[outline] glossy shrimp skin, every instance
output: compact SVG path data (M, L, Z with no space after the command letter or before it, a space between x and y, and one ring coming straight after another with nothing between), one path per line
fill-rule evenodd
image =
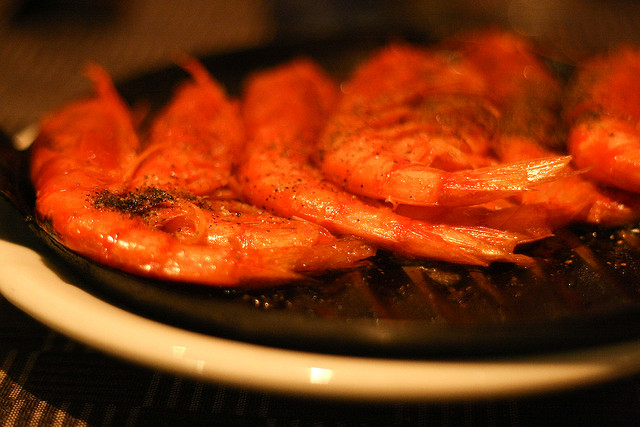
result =
M593 179L603 184L635 193L640 192L640 84L638 77L640 70L640 49L625 46L607 54L601 54L578 65L568 94L564 114L571 128L568 140L568 149L574 156L576 165L581 168L588 168L587 175Z
M370 255L360 242L340 241L320 226L303 221L279 218L239 202L217 201L194 195L187 175L179 175L170 188L149 185L130 191L130 171L138 169L140 145L127 108L117 94L107 74L94 66L90 74L96 85L96 97L65 107L43 122L41 132L33 147L31 175L37 193L36 210L39 221L56 239L69 249L107 265L129 272L159 279L219 286L257 286L301 278L301 273L351 266ZM168 182L167 177L175 176L172 169L156 169L157 182ZM222 166L221 174L228 175L228 166Z
M499 164L488 155L495 132L496 113L485 95L489 89L482 75L473 64L458 55L446 54L436 50L403 45L394 45L382 50L359 67L344 87L344 95L321 140L320 159L325 177L351 192L392 203L422 206L459 206L477 204L513 195L566 174L570 156L553 156L508 164Z
M142 188L150 186L167 189L178 188L196 195L204 195L211 194L228 184L233 162L237 157L244 141L244 129L240 121L239 108L238 103L228 98L224 90L198 61L192 58L185 58L181 63L182 67L189 72L192 78L181 85L171 101L154 120L150 130L148 140L144 141L144 149L138 157L138 164L129 172L128 185L130 189Z
M224 247L210 248L185 244L171 234L149 228L141 216L131 216L120 211L95 206L92 197L105 191L117 193L123 190L125 171L135 163L139 142L130 120L127 108L119 98L104 70L92 67L89 74L96 84L97 96L86 101L80 101L65 108L43 121L40 134L33 147L31 175L36 191L36 211L40 220L59 241L70 249L111 266L130 272L165 278L172 278L197 282L213 275L219 280L228 282L237 279L237 253Z
M40 133L33 146L30 167L31 179L37 191L42 194L54 191L64 191L73 186L75 181L69 175L86 175L88 179L80 181L89 183L92 178L99 181L102 185L119 187L122 179L122 170L135 162L139 141L132 124L128 109L115 91L106 72L96 65L90 65L87 70L88 77L93 81L98 96L70 104L59 111L44 118L40 126Z
M316 139L337 100L337 89L318 66L301 59L255 75L249 79L243 99L243 112L249 137L238 175L238 186L246 199L257 206L283 216L304 218L322 225L339 235L355 235L372 244L408 256L448 261L467 264L486 265L496 261L527 263L528 257L513 254L514 246L527 239L520 234L481 227L453 226L445 224L432 224L396 214L391 208L379 202L362 199L325 180L321 171L309 162L314 154Z
M556 229L573 222L586 223L607 226L614 226L628 224L640 218L640 204L633 195L624 191L603 187L577 172L575 175L569 176L561 180L543 184L532 191L518 196L520 203L526 205L536 205L545 211L552 228ZM534 144L530 140L512 138L503 149L503 157L514 160L549 154L549 150L538 144Z
M493 141L494 150L502 162L513 162L551 156L564 149L566 134L560 115L563 89L560 81L536 53L536 47L529 41L510 32L492 30L466 34L446 43L459 50L484 73L485 78L493 90L487 94L500 113L497 136ZM602 188L584 176L583 171L577 170L573 174L558 180L542 184L531 191L516 195L521 204L535 206L546 213L548 224L555 229L572 222L580 222L611 226L629 223L639 217L638 203L623 192Z

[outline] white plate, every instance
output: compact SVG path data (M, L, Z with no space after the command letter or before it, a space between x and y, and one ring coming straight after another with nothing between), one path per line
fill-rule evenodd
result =
M36 319L71 338L109 354L150 367L202 380L288 394L338 398L378 400L451 400L509 397L581 386L640 372L640 342L635 341L593 349L512 359L467 361L429 360L396 360L328 355L278 349L218 338L181 329L144 318L111 305L68 283L49 268L40 254L25 246L13 243L21 225L13 220L8 204L2 199L0 206L0 291L9 301Z

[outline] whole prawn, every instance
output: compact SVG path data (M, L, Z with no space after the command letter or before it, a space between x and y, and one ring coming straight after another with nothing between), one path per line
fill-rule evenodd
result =
M43 122L41 132L33 147L31 175L36 191L36 212L41 223L66 247L90 258L125 271L161 279L215 285L263 285L301 278L301 273L353 266L373 253L371 248L356 239L338 239L322 227L307 221L280 218L239 202L214 200L197 194L214 190L228 179L232 153L243 130L241 119L216 121L218 111L234 111L226 97L217 96L214 101L223 104L211 109L213 120L200 116L190 124L189 136L181 138L184 127L182 121L166 119L180 116L180 105L185 101L179 95L158 120L155 128L164 128L163 135L179 135L172 143L192 148L190 155L206 154L210 150L196 139L198 135L231 133L228 147L218 151L226 154L214 156L220 161L201 163L183 174L182 168L189 164L188 159L178 158L170 169L161 159L153 160L151 154L168 148L163 138L152 138L140 157L140 143L127 107L119 97L106 72L95 65L88 70L96 88L96 96L66 107ZM200 172L222 178L206 190L193 179ZM193 93L194 98L205 97L204 103L211 103L210 92L206 90ZM227 139L220 137L213 140L217 144L225 144ZM151 162L156 167L145 171Z
M568 143L568 150L574 156L577 167L589 169L586 173L589 177L605 185L636 193L640 192L640 84L638 77L640 70L640 49L628 46L623 46L610 53L602 54L578 64L568 94L564 113L570 128Z
M488 89L482 75L471 63L456 55L446 55L439 51L403 45L395 45L382 50L360 66L344 86L344 95L321 140L319 155L325 177L353 193L397 204L425 206L454 206L473 205L517 194L567 173L570 156L557 155L511 163L497 163L488 153L495 132L492 107L484 95Z
M530 261L528 257L512 253L516 245L531 237L485 227L454 226L445 224L433 224L396 214L391 208L379 202L360 198L325 180L321 171L309 162L315 153L317 138L337 101L338 88L316 64L305 60L298 60L254 75L248 80L243 98L243 115L247 126L248 140L238 173L238 187L246 199L257 206L286 217L300 217L317 223L340 235L355 235L372 244L407 256L449 261L467 264L486 265L495 261L526 263Z

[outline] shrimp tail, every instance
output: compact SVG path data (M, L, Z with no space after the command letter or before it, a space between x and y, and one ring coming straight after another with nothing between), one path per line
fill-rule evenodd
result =
M481 168L450 172L424 168L419 165L410 166L390 173L381 186L380 194L386 195L385 200L395 205L400 204L430 206L466 206L479 204L515 195L533 188L538 185L575 174L570 165L572 156L551 156L543 158L495 165Z

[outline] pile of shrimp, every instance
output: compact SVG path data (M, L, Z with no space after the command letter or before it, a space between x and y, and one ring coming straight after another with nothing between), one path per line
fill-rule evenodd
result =
M36 192L36 215L41 225L66 248L106 265L134 274L165 280L220 286L265 286L366 264L380 249L404 257L482 266L501 261L529 267L535 260L516 251L518 245L547 238L559 228L575 222L612 226L631 223L640 217L635 195L640 189L640 85L634 76L640 69L640 51L627 48L580 65L567 86L552 73L527 40L501 31L485 31L456 37L428 47L397 43L383 47L355 68L346 82L336 82L314 61L300 58L247 76L242 93L234 99L196 59L186 57L181 64L191 76L143 130L133 111L120 97L105 69L93 64L86 72L95 85L95 96L72 103L44 118L32 149L31 176Z

